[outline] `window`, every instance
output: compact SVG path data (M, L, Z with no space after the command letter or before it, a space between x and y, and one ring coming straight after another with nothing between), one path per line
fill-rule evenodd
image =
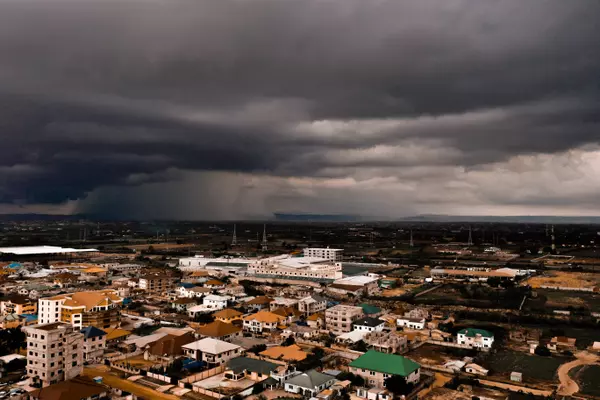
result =
M77 366L77 361L73 361L72 364L73 367Z

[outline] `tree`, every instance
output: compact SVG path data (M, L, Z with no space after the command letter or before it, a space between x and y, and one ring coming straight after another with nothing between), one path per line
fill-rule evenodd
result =
M384 380L384 386L390 391L396 395L406 395L412 392L414 386L412 383L408 383L405 378L399 375L393 375Z
M252 346L248 351L255 354L258 354L263 351L266 350L267 346L264 344L258 344L253 346Z
M359 340L361 341L356 342L352 347L353 350L363 352L367 352L368 350L368 348L366 344L363 340Z
M546 357L551 356L551 354L550 350L546 347L542 345L539 345L535 348L534 353L537 355Z
M195 315L194 320L195 322L202 323L210 323L214 321L215 319L213 315L212 314L204 313L199 313Z
M289 346L295 344L295 340L293 336L289 336L282 342L282 346Z
M337 379L341 381L345 380L349 380L352 384L352 385L361 387L365 385L365 380L361 376L353 374L354 373L348 372L341 372L337 377Z

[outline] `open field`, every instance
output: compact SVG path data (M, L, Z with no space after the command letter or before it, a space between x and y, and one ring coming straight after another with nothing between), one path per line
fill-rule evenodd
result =
M560 365L570 360L569 359L556 357L544 357L513 351L505 350L489 356L482 364L486 368L490 369L490 375L504 377L508 379L512 371L522 372L524 382L534 383L542 381L545 382L554 382L557 378L557 371Z
M480 284L465 284L449 283L418 297L414 300L416 304L441 305L459 305L477 308L510 308L514 309L518 308L523 297L522 288L496 289Z
M552 309L567 309L568 307L572 307L576 308L583 307L590 310L592 312L600 312L600 292L596 292L592 293L588 292L568 291L563 291L547 289L536 289L537 296L543 296L546 298L545 307Z
M148 250L151 246L155 250L165 250L170 249L170 250L190 248L197 246L194 244L188 244L166 243L156 243L152 244L127 245L126 247L133 250Z
M586 288L590 289L600 287L600 274L581 272L576 272L558 271L554 270L544 272L542 275L534 276L523 281L521 285L529 285L535 288L539 288L542 286L565 287L580 288Z
M585 395L597 396L600 397L600 365L588 365L590 366L585 366L578 371L576 375L576 380L579 384L579 393Z
M430 344L426 344L415 349L404 355L421 364L428 365L442 365L451 360L461 359L466 356L471 356L477 353L475 351L471 350L451 348Z
M125 361L132 366L138 368L149 367L157 363L152 361L146 360L144 360L143 355L141 355L133 358L129 358Z

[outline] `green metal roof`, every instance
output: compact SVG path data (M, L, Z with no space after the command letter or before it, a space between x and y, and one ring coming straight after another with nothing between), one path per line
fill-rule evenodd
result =
M364 369L384 373L391 375L398 375L406 377L420 368L419 364L409 359L399 355L383 353L371 350L349 364L351 367Z
M381 310L381 309L375 306L370 305L365 303L359 305L363 310L364 313L368 315L371 314L376 314L382 311Z
M459 331L458 334L463 334L468 337L476 337L478 334L484 337L490 338L495 336L490 332L486 330L480 329L471 328L467 328Z

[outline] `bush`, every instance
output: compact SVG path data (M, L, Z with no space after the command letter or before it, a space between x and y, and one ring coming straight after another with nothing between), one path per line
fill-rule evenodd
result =
M546 357L551 356L551 352L550 351L547 347L540 345L539 345L535 348L534 353L537 355Z

